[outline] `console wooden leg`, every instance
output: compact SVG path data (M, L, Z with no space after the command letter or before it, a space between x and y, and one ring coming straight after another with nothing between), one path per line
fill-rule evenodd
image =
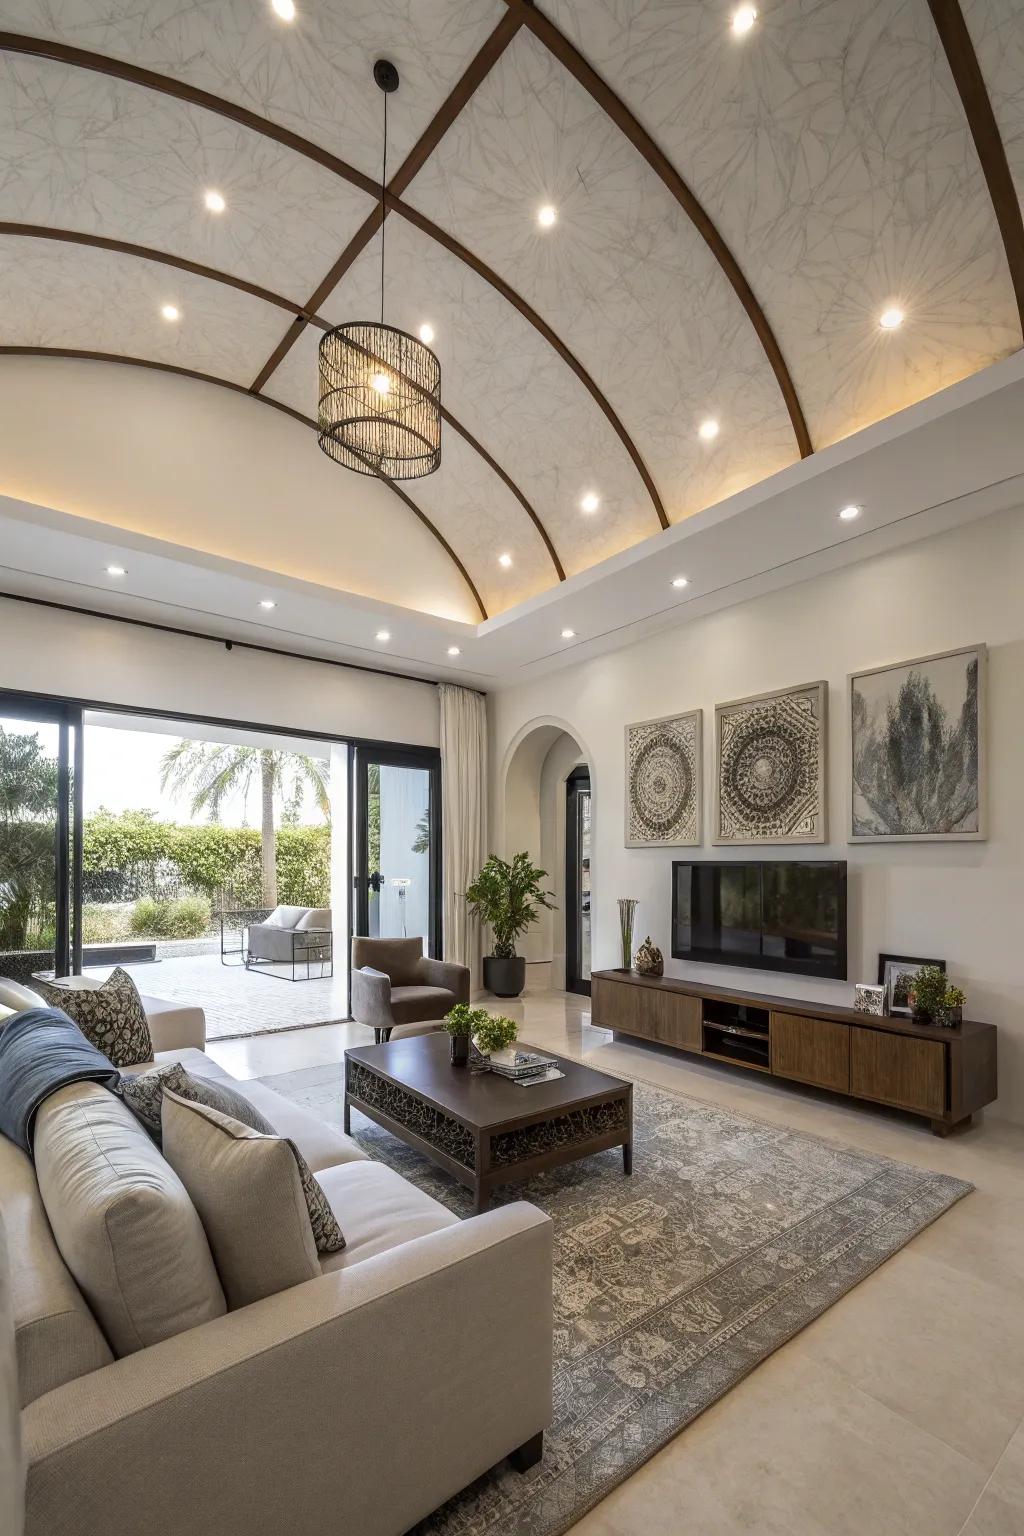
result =
M540 1432L511 1453L509 1459L514 1469L522 1474L540 1462L543 1455L543 1432Z
M931 1123L931 1129L933 1134L939 1137L945 1138L955 1131L963 1130L970 1126L973 1117L969 1115L954 1124L946 1121L933 1119Z

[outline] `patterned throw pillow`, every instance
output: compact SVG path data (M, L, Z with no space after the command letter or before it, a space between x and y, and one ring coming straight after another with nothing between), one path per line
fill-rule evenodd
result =
M147 1019L138 991L132 979L121 967L117 967L98 989L75 989L36 980L35 987L49 1006L60 1009L76 1023L88 1040L117 1067L125 1067L152 1060L153 1047Z
M121 1078L117 1092L159 1145L161 1138L161 1108L165 1088L181 1098L208 1107L262 1134L277 1137L276 1129L245 1097L224 1083L187 1072L180 1062L161 1065L142 1075ZM287 1141L294 1156L317 1250L322 1253L338 1252L345 1247L345 1238L322 1189L295 1143L288 1138L278 1138Z

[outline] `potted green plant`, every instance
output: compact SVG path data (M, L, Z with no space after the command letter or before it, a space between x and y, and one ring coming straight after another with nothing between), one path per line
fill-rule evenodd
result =
M515 1021L505 1016L493 1016L484 1012L481 1021L474 1030L476 1047L485 1055L490 1056L508 1053L518 1037L518 1027Z
M444 1026L450 1038L450 1055L452 1066L468 1066L471 1039L478 1029L489 1017L485 1010L471 1008L469 1004L459 1003L454 1006L445 1017Z
M492 854L465 893L465 898L471 911L491 928L493 939L493 952L483 958L484 987L494 995L501 997L519 997L525 984L525 959L516 953L516 941L536 919L540 908L554 909L553 895L540 887L548 872L534 866L528 854L521 851L509 863Z
M919 1022L931 1022L953 1028L962 1021L962 1009L966 999L963 991L949 982L945 972L936 966L922 966L913 979L908 995L913 1018Z

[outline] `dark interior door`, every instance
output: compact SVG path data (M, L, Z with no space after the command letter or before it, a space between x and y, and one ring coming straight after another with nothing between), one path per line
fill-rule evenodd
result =
M354 753L354 932L368 937L423 937L425 954L440 956L440 754L428 749L400 749L359 744Z
M567 781L566 822L565 920L566 924L566 990L589 996L591 991L591 787L588 767L577 767Z

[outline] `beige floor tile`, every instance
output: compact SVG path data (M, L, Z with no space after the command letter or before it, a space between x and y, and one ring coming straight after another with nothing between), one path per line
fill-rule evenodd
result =
M964 1527L961 1536L1021 1536L1024 1531L1024 1504L1010 1503L987 1489Z

